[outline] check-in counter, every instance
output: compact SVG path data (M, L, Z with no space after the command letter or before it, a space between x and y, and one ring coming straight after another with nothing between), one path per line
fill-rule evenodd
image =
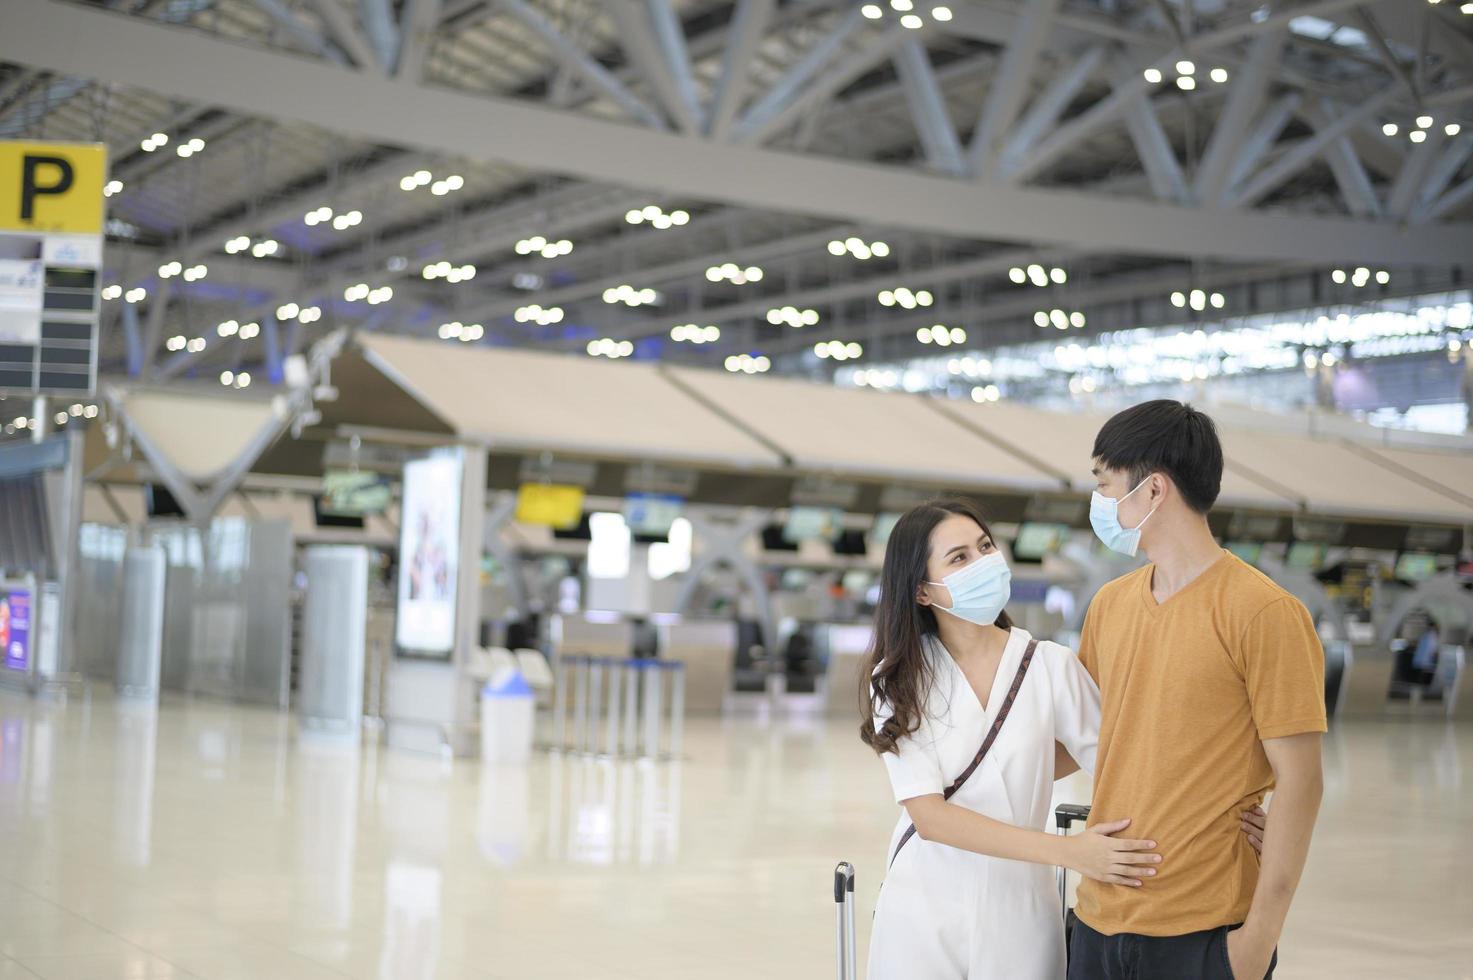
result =
M660 652L663 659L682 661L685 665L686 709L690 714L720 714L733 685L733 667L737 641L737 625L731 620L692 620L666 623L659 627Z
M858 721L860 717L860 681L864 663L870 646L873 629L871 623L859 624L830 624L825 627L827 633L826 646L828 660L825 676L826 714L832 718Z
M1354 668L1343 677L1337 715L1344 717L1384 716L1388 703L1388 690L1395 668L1395 653L1387 647L1376 644L1362 644L1352 647Z
M554 616L550 622L553 656L574 655L601 657L630 657L634 644L634 628L631 622L622 618L589 617L579 614Z

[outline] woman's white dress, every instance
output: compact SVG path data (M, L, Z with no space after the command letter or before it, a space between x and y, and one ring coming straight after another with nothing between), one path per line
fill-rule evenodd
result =
M1057 980L1066 974L1062 921L1054 867L995 858L925 840L913 835L886 872L873 923L868 970L869 980ZM1050 642L1040 642L1008 719L985 759L950 802L1007 823L1040 830L1047 829L1054 779L1054 741L1060 741L1083 768L1093 772L1100 721L1099 689L1069 648ZM1007 643L984 711L959 666L935 637L928 637L925 652L935 666L936 678L921 728L884 757L896 801L942 792L971 763L1005 698L1031 636L1014 628ZM903 808L884 860L888 863L910 821Z

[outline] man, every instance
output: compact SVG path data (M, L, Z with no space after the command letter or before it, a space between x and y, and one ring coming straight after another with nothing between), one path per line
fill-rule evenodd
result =
M1092 452L1098 487L1091 504L1091 523L1104 544L1128 556L1143 550L1151 563L1104 586L1087 611L1079 657L1102 690L1102 718L1091 824L1132 817L1132 831L1156 840L1163 859L1157 875L1136 890L1085 881L1079 890L1069 969L1070 980L1234 978L1249 980L1273 976L1279 938L1305 862L1322 794L1321 735L1326 729L1323 652L1308 612L1300 602L1264 575L1218 546L1206 518L1219 493L1224 459L1215 426L1208 416L1174 400L1139 404L1113 417L1099 432ZM1240 832L1240 813L1251 808L1274 790L1260 859Z

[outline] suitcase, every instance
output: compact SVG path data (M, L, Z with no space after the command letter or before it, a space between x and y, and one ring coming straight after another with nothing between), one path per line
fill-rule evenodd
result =
M837 920L837 944L838 980L856 980L857 974L854 901L855 871L853 865L847 862L840 862L834 871L834 896Z
M1067 836L1074 823L1084 824L1089 817L1091 808L1087 805L1071 804L1060 804L1055 811L1057 833L1062 836ZM1066 954L1071 942L1073 927L1076 920L1075 914L1068 906L1067 895L1068 869L1061 866L1058 870L1058 876L1061 905L1061 912L1065 926Z

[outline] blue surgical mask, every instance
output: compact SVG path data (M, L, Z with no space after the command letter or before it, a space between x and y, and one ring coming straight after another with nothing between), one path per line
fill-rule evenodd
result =
M933 608L942 610L959 619L982 626L993 625L1009 601L1011 572L1001 553L993 552L944 577L942 582L928 582L924 584L943 586L950 593L952 604L949 608L933 603Z
M1119 521L1118 512L1119 503L1137 491L1147 481L1143 480L1133 490L1118 499L1108 497L1096 490L1092 496L1090 512L1091 525L1098 538L1111 550L1133 558L1138 551L1142 527L1155 512L1155 508L1134 528L1124 528Z

